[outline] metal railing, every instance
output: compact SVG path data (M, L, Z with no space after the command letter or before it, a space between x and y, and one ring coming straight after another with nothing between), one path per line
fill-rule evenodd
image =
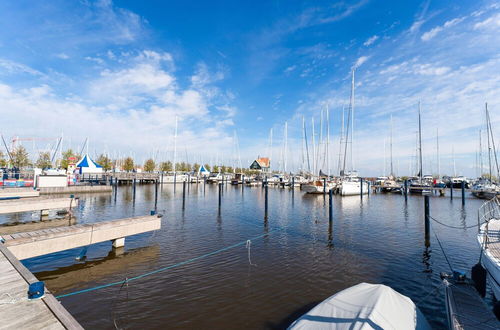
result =
M483 248L486 249L488 248L489 238L489 224L490 220L495 219L500 219L500 201L499 196L495 196L494 198L482 204L478 211L478 233L483 235ZM486 224L482 231L481 228L482 224Z

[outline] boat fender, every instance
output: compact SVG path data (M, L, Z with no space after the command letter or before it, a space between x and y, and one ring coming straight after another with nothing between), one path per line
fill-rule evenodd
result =
M465 283L466 277L466 276L465 272L461 271L453 271L453 278L456 283Z
M32 300L34 299L43 298L44 294L44 282L40 281L38 281L30 284L28 290L28 299Z
M480 262L478 263L472 267L471 272L471 278L474 283L474 285L479 294L483 297L485 296L486 292L486 277L487 273L486 269L482 266Z

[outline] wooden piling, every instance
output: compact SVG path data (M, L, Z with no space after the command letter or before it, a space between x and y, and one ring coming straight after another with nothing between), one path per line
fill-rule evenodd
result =
M155 180L155 207L154 205L155 215L157 212L158 196L158 180Z
M404 194L405 202L407 202L408 192L408 179L405 179L404 184Z
M363 178L360 178L360 195L362 199L363 197Z
M323 195L326 195L326 185L327 187L326 182L326 178L323 178Z
M265 191L265 216L267 219L268 211L268 187L267 182L264 189Z
M425 246L428 247L430 246L430 207L429 196L425 194L424 199L424 214L425 238Z
M330 189L329 194L329 222L331 223L333 219L333 193L332 189Z
M466 205L465 204L465 182L466 181L462 180L461 185L461 192L462 202L462 206Z
M454 199L453 198L453 184L454 183L450 182L450 200Z

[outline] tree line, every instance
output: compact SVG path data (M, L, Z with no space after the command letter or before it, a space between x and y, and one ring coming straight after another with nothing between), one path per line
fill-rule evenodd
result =
M66 150L62 152L62 158L57 159L53 165L52 162L50 152L39 152L37 160L33 163L30 159L28 152L23 146L19 146L10 152L10 158L0 151L0 167L6 167L10 164L12 166L20 169L22 168L34 166L38 168L45 169L56 167L67 170L70 163L69 159L74 158L78 160L82 157L71 149ZM114 169L120 169L128 172L133 171L140 167L146 172L153 172L157 171L166 172L174 172L174 167L173 162L169 161L156 162L151 158L146 160L142 166L136 163L132 157L128 157L121 159L112 159L105 154L102 154L94 161L102 167L104 171L110 171ZM204 168L208 171L212 172L231 173L243 173L247 175L258 173L256 171L245 168L234 168L230 166L222 165L214 165L204 164ZM175 165L175 170L181 172L198 172L201 165L197 163L192 164L185 162L177 162Z

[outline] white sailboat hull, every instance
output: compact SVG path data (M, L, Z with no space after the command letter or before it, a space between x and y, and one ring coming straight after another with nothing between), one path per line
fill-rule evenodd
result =
M349 196L360 195L361 193L361 182L350 181L346 181L341 184L340 192L342 196ZM362 188L363 194L367 194L368 192L369 186L368 188L368 183L364 182L363 183L363 190Z
M489 284L492 289L496 299L500 301L500 258L496 257L492 250L499 250L498 246L499 242L498 234L500 233L500 219L491 219L488 224L485 223L480 227L480 231L477 236L478 241L482 250L483 256L480 261L487 271L488 275L488 280ZM485 237L486 225L488 225L489 238L488 243L491 247L484 249L484 243Z

